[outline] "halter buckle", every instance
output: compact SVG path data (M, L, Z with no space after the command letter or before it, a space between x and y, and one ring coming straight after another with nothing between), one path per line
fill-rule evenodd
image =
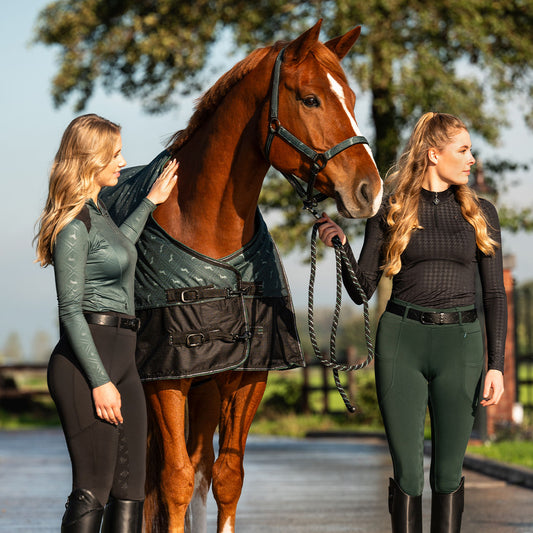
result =
M326 167L328 160L324 154L322 153L317 153L314 159L313 160L313 164L316 168L316 173L320 172L322 170Z
M269 128L271 133L277 133L279 129L281 126L280 120L277 118L271 118L269 124Z

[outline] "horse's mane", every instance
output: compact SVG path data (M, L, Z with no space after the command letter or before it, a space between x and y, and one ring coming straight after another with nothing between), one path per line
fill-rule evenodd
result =
M212 87L196 100L194 112L186 128L177 132L168 140L168 149L174 156L183 147L196 131L220 104L223 99L233 87L261 62L270 50L278 50L288 43L279 40L273 46L256 49L219 78ZM337 75L347 83L345 75L335 55L326 46L315 46L312 51L315 58L329 70Z
M257 49L235 65L217 80L214 85L203 94L196 102L195 107L195 111L191 117L186 128L175 133L170 139L168 143L168 149L174 155L191 137L198 127L202 125L206 118L210 116L230 90L263 60L272 47L265 47Z

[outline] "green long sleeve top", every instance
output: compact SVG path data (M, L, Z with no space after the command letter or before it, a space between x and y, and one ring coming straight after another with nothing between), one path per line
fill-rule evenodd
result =
M83 313L111 311L134 315L134 274L137 255L135 244L150 214L156 206L145 197L132 214L118 228L100 201L98 208L93 200L88 200L78 215L59 232L53 250L53 260L59 311L60 324L70 343L75 354L93 389L110 381L99 355Z

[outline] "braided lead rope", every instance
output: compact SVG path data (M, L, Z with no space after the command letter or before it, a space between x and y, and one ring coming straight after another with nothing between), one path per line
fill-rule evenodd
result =
M335 250L336 264L336 299L330 338L330 355L329 359L322 356L318 347L314 325L314 287L316 275L316 237L319 226L315 224L312 231L311 242L311 261L308 301L308 320L309 334L315 357L320 361L322 365L332 369L336 386L349 412L355 412L356 408L351 404L347 394L340 382L338 372L343 371L347 372L362 369L370 364L374 356L374 348L371 337L368 304L368 300L356 276L352 266L338 238L334 238L333 242ZM338 364L336 357L336 336L342 301L342 262L346 267L351 279L363 301L363 310L365 329L365 340L367 348L367 357L365 361L352 365Z

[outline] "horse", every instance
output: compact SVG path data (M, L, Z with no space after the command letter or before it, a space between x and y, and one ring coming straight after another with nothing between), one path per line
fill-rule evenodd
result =
M265 249L280 268L275 246L257 236L264 224L257 207L262 184L270 165L287 175L297 176L324 195L335 198L338 212L347 218L366 218L376 213L381 201L382 183L371 152L360 132L354 114L355 96L339 63L360 36L360 26L326 43L319 42L321 21L294 40L256 49L226 73L200 98L186 128L173 136L166 150L147 166L124 175L124 183L137 184L138 195L117 185L108 197L118 219L121 204L144 194L170 157L179 160L179 181L167 201L157 207L140 241L135 296L141 299L138 362L146 397L149 420L145 514L145 531L160 532L206 531L206 496L211 486L217 506L217 532L234 533L236 510L244 480L243 459L248 433L266 387L269 370L304 366L294 319L294 312L282 270L269 267L262 282L246 281L231 261L241 259L256 276L265 260L254 259ZM192 285L168 288L177 272L183 271ZM231 287L220 287L204 280L215 270L212 280L234 276ZM236 307L245 318L228 327L225 320ZM212 439L219 426L219 448L216 460ZM278 285L275 292L263 285L269 277ZM227 354L217 359L215 351L229 346ZM182 364L190 367L177 372L169 366ZM183 252L193 257L185 267ZM266 352L254 363L255 352ZM209 304L206 312L196 304ZM199 315L210 323L201 325Z

